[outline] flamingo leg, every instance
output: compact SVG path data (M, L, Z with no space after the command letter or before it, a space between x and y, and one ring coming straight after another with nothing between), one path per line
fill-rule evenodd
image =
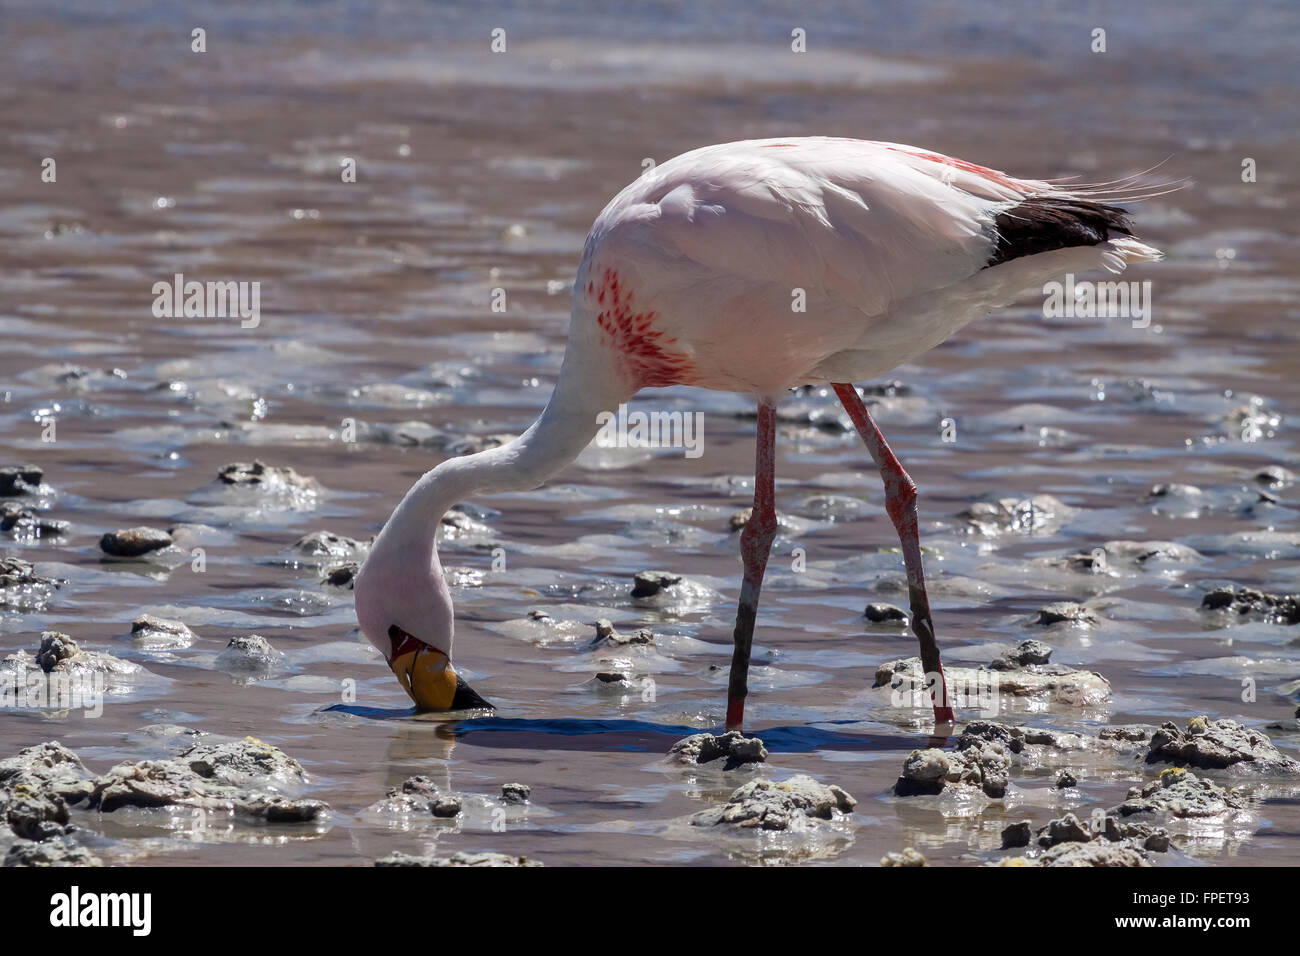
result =
M919 534L916 485L892 452L853 385L832 383L832 387L854 424L883 478L886 495L886 510L899 535L907 574L912 626L919 643L923 673L930 690L936 724L955 724L955 716L948 693L926 591Z
M775 404L761 398L757 411L756 458L753 511L741 533L740 542L744 574L734 634L734 648L729 677L726 727L728 731L742 728L753 632L763 577L777 527L774 500Z

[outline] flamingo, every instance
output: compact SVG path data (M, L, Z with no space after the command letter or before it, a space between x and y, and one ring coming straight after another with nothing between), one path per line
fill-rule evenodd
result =
M751 647L764 573L777 528L774 489L776 403L793 387L830 384L884 481L885 507L901 542L911 614L937 731L956 725L925 587L915 484L891 450L852 382L876 378L936 346L973 320L1011 302L1020 292L1063 274L1101 268L1118 274L1131 262L1160 259L1161 252L1133 237L1127 212L1109 202L1142 198L1135 185L1107 183L1073 187L1020 178L942 154L897 143L812 137L734 142L692 150L648 171L613 198L596 219L586 239L574 284L568 340L558 380L540 417L520 436L496 448L444 461L418 479L384 525L354 583L359 629L379 649L420 711L489 706L452 667L454 611L434 540L442 517L455 502L479 494L535 489L575 459L598 431L600 413L612 411L643 388L686 385L753 395L758 409L753 511L740 536L743 576L734 632L725 729L742 730ZM805 309L791 307L801 292Z

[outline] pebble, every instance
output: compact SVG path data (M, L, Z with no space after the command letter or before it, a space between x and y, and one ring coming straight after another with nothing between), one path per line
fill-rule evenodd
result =
M595 647L613 647L633 645L652 645L655 641L651 630L643 628L630 635L622 634L615 629L611 621L607 619L600 619L595 622L596 635L588 646Z
M1024 820L1005 826L1001 832L1001 849L1008 849L1028 846L1032 837L1031 821Z
M906 625L909 619L906 611L894 605L885 603L871 603L864 608L864 618L873 623L898 623Z
M1192 718L1184 731L1171 722L1164 722L1151 737L1146 763L1170 762L1180 766L1291 776L1300 776L1300 762L1280 752L1272 743L1269 737L1260 731L1249 729L1235 721L1224 719L1212 721L1203 716Z
M173 543L171 534L163 530L142 526L126 529L122 529L104 534L100 541L100 548L106 554L114 557L135 558L169 546Z
M634 576L634 586L631 592L631 598L642 598L654 596L662 591L680 583L684 579L681 575L659 570L637 572Z
M1243 617L1249 616L1278 624L1293 625L1300 623L1300 594L1275 594L1248 588L1237 589L1233 584L1211 590L1203 596L1201 606L1203 610L1230 612Z
M510 804L520 804L527 803L531 796L531 788L527 785L520 783L507 783L502 786L501 801Z
M910 846L899 852L889 852L880 861L881 867L923 867L928 866L926 859L920 852Z
M0 495L36 494L43 482L44 472L39 466L31 464L0 467Z
M151 648L183 648L191 646L197 639L195 633L181 621L164 619L143 613L132 622L131 638L136 644Z
M668 753L669 760L680 764L701 765L708 764L718 760L724 760L722 769L729 770L766 761L768 753L761 739L754 737L746 737L739 731L730 731L720 736L707 733L691 735L673 744Z
M819 821L834 821L853 811L858 802L840 787L824 785L806 775L797 775L781 783L761 778L744 784L732 793L726 804L696 813L689 821L696 826L720 826L769 831L787 831L807 829L817 826Z

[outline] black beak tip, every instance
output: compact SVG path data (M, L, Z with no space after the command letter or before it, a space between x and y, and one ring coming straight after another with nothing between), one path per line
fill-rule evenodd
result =
M465 710L480 709L495 710L494 706L484 699L468 685L462 677L457 676L457 685L450 710Z

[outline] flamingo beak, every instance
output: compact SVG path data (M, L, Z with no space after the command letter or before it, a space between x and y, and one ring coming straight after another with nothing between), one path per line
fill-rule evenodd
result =
M454 670L446 654L421 642L394 625L388 633L394 644L394 652L388 663L402 687L411 698L419 711L446 711L495 708L475 692Z

